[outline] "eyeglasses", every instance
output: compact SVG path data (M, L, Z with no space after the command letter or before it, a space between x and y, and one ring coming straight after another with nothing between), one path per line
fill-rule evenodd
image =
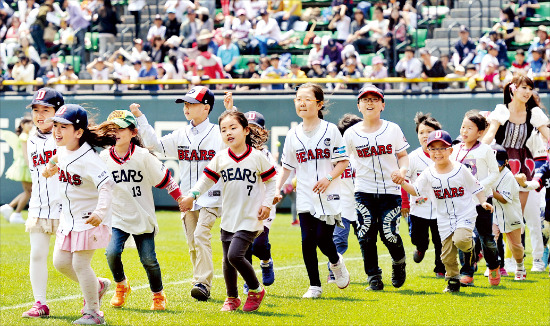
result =
M433 152L441 152L445 151L451 147L446 147L444 148L428 148L428 151Z
M296 103L304 103L308 104L316 102L318 102L321 100L307 99L295 98L294 101Z
M378 98L362 98L358 101L365 103L377 103L382 99Z

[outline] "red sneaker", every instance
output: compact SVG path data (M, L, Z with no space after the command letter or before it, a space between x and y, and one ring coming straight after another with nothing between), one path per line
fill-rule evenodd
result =
M290 224L293 226L299 226L300 224L299 220L298 219L294 221Z
M243 307L243 311L247 312L251 311L255 311L258 310L266 293L265 289L263 287L262 290L257 292L250 289L248 293L247 301Z
M240 306L241 304L241 300L237 297L238 298L227 297L220 311L233 311L237 310Z

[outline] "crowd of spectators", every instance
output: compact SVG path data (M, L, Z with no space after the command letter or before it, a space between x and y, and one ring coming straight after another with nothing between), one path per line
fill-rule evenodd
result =
M345 82L360 77L383 78L394 75L410 78L447 77L468 77L468 82L440 83L378 83L379 88L419 91L450 89L494 90L501 88L519 69L548 79L536 83L537 88L546 89L550 81L550 45L548 25L539 26L527 50L517 49L514 62L509 61L508 51L514 40L523 37L521 27L527 17L532 17L539 5L536 0L519 0L519 4L508 3L501 11L499 22L481 38L472 38L468 26L460 26L458 40L449 54L425 48L403 47L404 53L394 51L394 45L410 42L420 14L415 10L416 1L366 1L334 0L327 8L302 8L302 0L173 0L161 1L160 13L150 17L147 31L143 29L147 2L143 0L131 0L124 6L113 6L110 0L0 0L0 67L2 80L30 81L39 80L46 84L62 80L77 80L81 78L97 80L114 80L116 85L100 84L92 86L95 91L138 89L152 91L187 88L187 85L119 84L121 80L137 81L186 79L193 85L209 79L338 78L325 86L329 89L359 89L362 84ZM334 35L316 36L308 40L312 45L306 63L300 67L283 50L305 41L295 36L295 31L306 31L310 20L328 23L328 29L334 31ZM255 89L276 89L292 88L294 84L238 84L210 85L214 88ZM133 46L126 48L116 46L121 23L132 25ZM85 34L93 29L98 39L97 51L89 50ZM33 86L3 86L2 90L32 92ZM78 90L78 85L57 85L61 92ZM375 53L366 66L361 60L361 55ZM76 62L59 63L68 55L79 58ZM239 61L243 55L258 55L246 61L246 67ZM133 22L124 22L124 16L134 17Z

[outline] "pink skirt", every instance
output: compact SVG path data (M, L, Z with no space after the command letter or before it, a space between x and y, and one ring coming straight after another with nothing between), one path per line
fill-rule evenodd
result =
M55 247L58 249L71 252L87 250L92 250L106 248L111 238L111 230L109 226L101 224L97 227L87 230L78 232L76 231L71 231L67 236L58 231L56 237Z

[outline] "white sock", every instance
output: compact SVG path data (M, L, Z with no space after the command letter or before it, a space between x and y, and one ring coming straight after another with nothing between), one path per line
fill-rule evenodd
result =
M46 303L46 296L48 273L47 262L49 251L50 235L43 233L36 233L34 232L29 234L31 246L29 270L31 284L33 291L35 302L39 301L45 305Z
M517 270L522 270L526 269L524 267L524 261L522 260L523 261L519 263L517 262L516 261L517 266Z

